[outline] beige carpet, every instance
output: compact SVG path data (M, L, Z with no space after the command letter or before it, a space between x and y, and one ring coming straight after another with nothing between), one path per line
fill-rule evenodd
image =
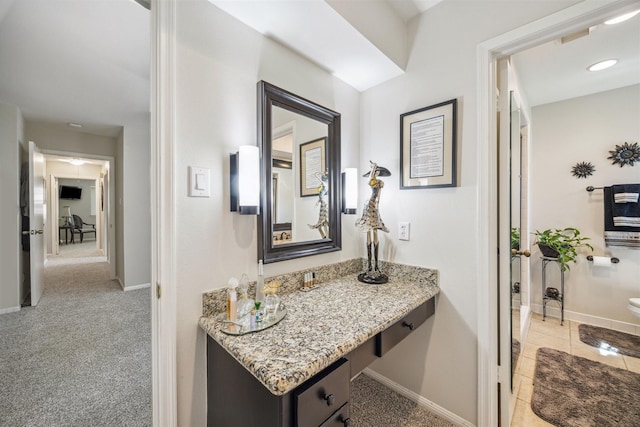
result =
M351 392L351 427L455 427L453 424L439 417L423 407L361 373L352 383Z
M18 312L0 315L0 426L22 427L33 426L61 427L107 426L146 427L152 424L152 416L150 290L146 289L124 292L117 282L109 279L108 264L100 257L82 255L78 259L61 256L49 259L45 268L44 292L37 307L27 307Z

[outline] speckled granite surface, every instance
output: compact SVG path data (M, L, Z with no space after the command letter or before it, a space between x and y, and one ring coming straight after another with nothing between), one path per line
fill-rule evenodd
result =
M281 285L278 295L283 295L297 291L302 287L304 274L308 272L316 272L317 283L324 283L342 277L358 273L362 271L363 259L359 258L349 260L323 266L265 278L265 284L275 281L279 281ZM212 316L225 310L226 304L226 295L223 288L203 294L203 316ZM253 298L255 295L255 289L256 281L249 282L248 294Z
M222 306L215 303L224 291L218 290L205 294L205 316L200 318L200 326L275 395L283 395L290 391L395 322L439 292L436 270L387 263L385 270L390 276L389 283L381 285L369 285L358 282L356 276L361 267L343 277L328 280L316 289L306 292L292 290L281 294L282 302L286 304L289 313L280 323L267 330L242 336L230 336L220 331Z

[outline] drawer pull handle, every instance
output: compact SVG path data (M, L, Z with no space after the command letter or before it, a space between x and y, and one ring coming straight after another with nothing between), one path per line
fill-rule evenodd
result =
M328 406L330 406L334 404L335 400L335 398L333 394L329 394L324 396L324 400L325 400Z
M412 323L408 323L403 321L402 325L405 327L409 328L409 330L413 331L414 327L414 324Z
M351 423L350 418L346 418L346 419L341 417L340 420L343 423L344 427L350 427L351 425Z

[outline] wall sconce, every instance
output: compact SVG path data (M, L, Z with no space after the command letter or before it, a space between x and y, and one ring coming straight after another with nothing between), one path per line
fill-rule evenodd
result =
M260 177L259 148L256 146L240 146L238 152L230 154L230 210L240 214L255 215L259 213L260 201Z
M357 168L346 168L342 174L342 213L351 215L356 214L358 199Z

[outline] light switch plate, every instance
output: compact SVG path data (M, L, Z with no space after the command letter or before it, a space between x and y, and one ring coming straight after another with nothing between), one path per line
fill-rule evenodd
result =
M193 167L189 167L189 197L210 197L210 169L206 168Z
M408 222L399 222L398 235L398 239L400 240L404 240L409 241L410 239L410 223Z

